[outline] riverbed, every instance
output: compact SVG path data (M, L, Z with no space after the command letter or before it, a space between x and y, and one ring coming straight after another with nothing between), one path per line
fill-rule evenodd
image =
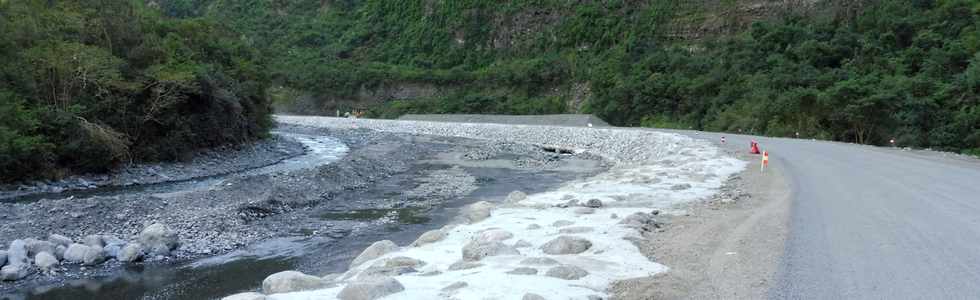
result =
M480 200L498 199L515 190L539 193L565 182L591 176L609 167L603 159L585 154L561 153L531 145L423 135L386 133L360 129L340 130L282 126L279 134L307 144L306 154L270 166L242 171L231 175L166 185L166 189L133 189L5 205L12 208L11 218L0 219L6 229L0 232L0 242L23 237L42 237L51 232L74 236L97 233L132 235L146 222L165 222L177 230L183 243L176 257L129 266L113 262L85 271L75 268L55 276L39 275L21 282L0 284L0 293L12 299L207 299L256 288L267 274L294 268L312 274L342 273L359 250L381 238L406 244L425 231L444 226L461 206ZM52 217L51 210L82 214ZM311 142L323 141L319 154Z

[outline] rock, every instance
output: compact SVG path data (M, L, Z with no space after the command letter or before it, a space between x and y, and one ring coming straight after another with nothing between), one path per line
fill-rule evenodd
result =
M396 251L398 247L395 243L389 240L383 240L374 243L368 247L359 255L353 260L351 264L351 269L365 262L382 256L389 253Z
M295 271L286 271L273 274L264 279L262 285L263 292L270 295L280 293L296 292L320 289L325 287L329 284L321 278Z
M490 217L493 208L493 204L485 201L481 201L472 204L462 209L460 217L467 223L471 224L479 222L486 219Z
M83 255L83 260L82 264L87 266L91 266L95 265L100 264L105 261L106 257L103 248L95 246L91 246L86 249Z
M593 208L601 208L603 205L602 201L598 199L589 199L585 204L586 207Z
M14 281L22 279L34 273L34 268L28 264L19 264L17 265L7 265L0 268L0 281Z
M456 282L445 287L440 290L444 292L449 292L464 288L468 286L468 283L460 281L461 282Z
M109 258L118 258L124 245L112 244L107 244L104 248L103 246L104 254Z
M595 213L595 209L593 208L586 207L582 207L574 210L574 213L577 214L581 215L588 214L593 214Z
M592 243L585 239L568 236L560 236L540 246L544 253L552 255L557 255L578 254L586 251L592 247Z
M518 240L514 245L515 248L519 248L532 247L533 245L531 243L524 240Z
M351 283L344 287L337 296L338 299L345 300L373 300L404 291L404 286L394 278L388 277L380 277L376 278L371 278Z
M653 214L650 214L641 212L637 212L625 218L618 223L624 225L627 227L641 230L646 231L653 231L653 230L661 227L661 223L657 222Z
M537 224L529 224L526 229L529 230L536 230L541 228L541 226Z
M30 265L30 258L26 247L26 243L22 240L13 240L10 244L7 250L7 264L13 266Z
M54 266L58 265L59 261L54 255L48 252L39 252L35 257L34 262L35 260L35 265L45 272L50 272Z
M358 279L377 277L383 277L388 276L390 277L419 272L414 267L402 266L389 267L381 266L371 266L356 275Z
M28 257L33 257L42 252L47 252L52 255L56 250L57 245L49 241L44 241L33 239L25 239L25 246L27 250Z
M674 191L678 191L690 189L692 186L689 184L685 183L683 184L679 184L671 186L670 189Z
M568 280L576 280L584 277L590 274L585 270L576 266L568 265L562 265L560 266L554 267L548 270L545 275L551 277L553 277Z
M454 271L463 270L481 267L484 265L476 262L459 261L455 263L454 263L448 267L449 272L450 271Z
M85 254L90 247L81 244L75 243L69 246L66 250L64 254L64 260L73 263L80 263L84 262Z
M565 234L576 234L592 232L594 231L594 228L590 227L578 226L574 226L576 227L569 227L561 228L558 233Z
M546 300L546 298L537 294L530 293L526 293L522 298L522 300Z
M610 215L610 218L613 219L618 219L618 215L614 213Z
M440 230L431 230L423 234L410 245L416 247L424 245L437 242L442 240L448 235L444 231Z
M512 238L514 235L507 231L500 229L491 229L480 232L474 240L481 243L487 243L491 242L502 241Z
M540 266L555 265L559 264L559 262L553 259L545 257L530 257L532 258L527 258L521 261L520 264L525 265L538 265Z
M574 207L579 205L579 204L578 200L569 200L568 202L556 204L555 207L562 208Z
M464 246L462 250L463 261L478 261L486 257L504 255L519 255L520 253L515 248L502 243L498 241L486 242L472 241Z
M423 266L426 264L425 262L420 260L408 257L400 256L386 259L374 265L385 267L387 268L406 267L410 267L415 268Z
M121 262L125 262L129 263L141 261L144 257L144 253L142 245L138 243L129 243L121 249L116 258Z
M121 248L128 243L124 240L118 238L118 237L111 235L102 235L102 240L106 246L113 245L117 245Z
M245 293L241 293L225 297L220 300L266 300L270 298L262 294L253 292L247 292Z
M179 242L177 234L175 232L165 225L160 223L154 223L143 230L139 235L139 243L143 245L146 251L153 255L169 255L170 251L177 249Z
M4 266L6 264L8 253L7 255L7 251L1 250L0 251L0 266Z
M538 273L538 270L533 268L525 267L520 267L513 270L506 272L507 274L518 275L534 275Z
M574 222L566 220L557 220L559 221L555 221L552 225L554 227L562 227L572 225L574 224Z
M64 255L67 249L67 246L63 245L59 245L55 248L55 252L53 253L59 260L63 260L64 259Z
M333 273L321 277L321 279L322 279L327 282L332 282L336 281L344 274L340 273Z
M82 241L83 244L90 247L103 247L105 246L105 242L103 240L102 236L98 235L87 235L89 236L84 237Z
M589 300L602 300L604 299L600 296L596 295L590 295L586 298Z
M521 191L512 191L506 198L506 202L509 203L516 203L524 200L527 198L527 194Z

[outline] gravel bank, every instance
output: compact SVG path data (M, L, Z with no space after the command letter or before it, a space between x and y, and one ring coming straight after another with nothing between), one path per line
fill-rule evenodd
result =
M53 181L47 180L0 185L0 201L29 195L42 194L46 197L57 198L59 193L68 191L89 190L104 187L142 185L187 180L204 177L226 174L275 164L281 161L304 153L304 146L295 140L278 136L274 136L251 144L234 147L228 146L205 150L191 155L188 161L150 164L138 164L125 167L108 174L99 174L77 175L61 180Z
M408 114L399 118L398 120L467 123L489 123L519 125L536 125L557 126L588 127L590 123L594 127L609 127L610 125L599 118L589 114L567 114L545 115L522 116L508 115L480 115L458 114Z
M483 202L462 210L457 223L424 235L412 244L379 243L365 250L346 273L319 278L322 288L267 291L273 299L348 298L370 291L383 291L391 299L482 299L486 297L512 298L545 295L562 299L581 299L608 296L607 288L614 282L628 278L649 276L665 271L666 267L649 260L632 241L639 241L656 234L662 225L656 215L662 212L679 214L686 203L709 198L717 192L728 178L744 168L746 163L728 156L708 143L677 135L634 130L487 124L365 120L307 117L280 117L279 122L327 128L365 128L386 132L462 137L500 142L530 144L560 152L587 153L604 157L616 163L613 169L595 176L567 183L551 191L527 194L514 192L499 204Z

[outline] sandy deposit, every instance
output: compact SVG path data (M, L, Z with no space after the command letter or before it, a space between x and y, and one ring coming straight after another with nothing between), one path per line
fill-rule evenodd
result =
M650 218L654 209L677 213L680 205L709 197L731 176L744 168L746 163L728 156L708 143L678 135L636 130L534 126L362 120L312 117L279 117L280 122L299 125L335 128L364 128L390 132L439 135L533 144L545 147L590 153L606 157L617 164L610 171L587 179L568 183L557 190L520 197L496 204L489 214L443 228L444 238L419 246L403 245L357 265L344 274L323 279L322 289L274 294L271 299L327 299L351 294L350 290L382 277L393 277L402 288L391 288L387 299L519 299L530 293L557 299L587 299L591 297L607 297L607 289L611 283L623 279L648 276L666 271L666 267L644 257L630 240L650 232L655 221ZM550 252L545 245L561 236L588 241L588 247L565 247L567 253ZM463 247L473 243L491 244L474 258L472 249L466 254ZM591 199L599 199L599 207L583 207ZM550 259L548 264L530 264L528 260Z

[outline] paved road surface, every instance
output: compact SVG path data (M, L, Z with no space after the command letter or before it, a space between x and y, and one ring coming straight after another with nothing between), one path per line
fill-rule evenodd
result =
M980 299L980 164L978 160L944 156L937 153L905 152L893 149L803 140L726 135L728 142L748 146L750 138L758 140L764 149L770 151L772 163L783 165L794 192L789 233L783 258L770 293L772 299ZM688 135L718 141L722 134L681 132Z

